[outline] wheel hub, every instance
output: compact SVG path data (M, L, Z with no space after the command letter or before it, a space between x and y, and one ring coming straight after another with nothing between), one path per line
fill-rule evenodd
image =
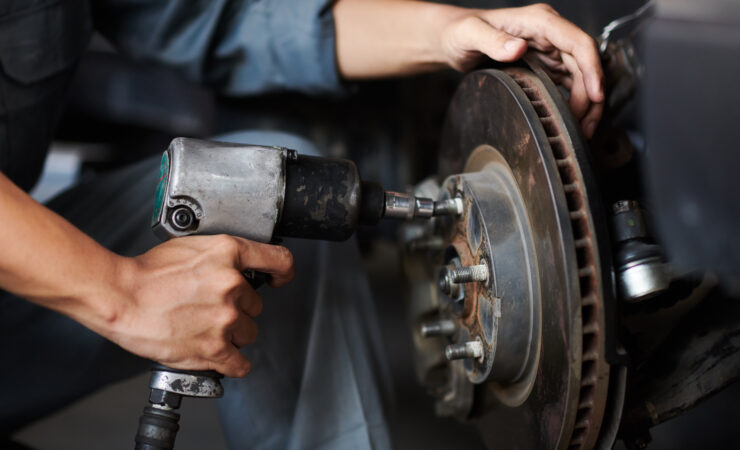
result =
M540 327L540 299L531 229L522 199L510 168L500 153L492 147L483 145L473 151L463 174L450 176L443 184L441 198L463 198L464 213L452 223L447 224L446 237L452 244L447 252L464 267L483 265L489 272L486 282L468 283L464 285L464 307L459 309L457 298L444 295L440 298L450 303L445 312L463 321L465 332L457 336L456 343L462 345L478 338L483 345L483 357L475 359L467 359L463 362L468 379L473 383L481 383L487 380L514 383L531 374L536 366Z
M439 199L461 198L464 212L455 218L441 218L424 232L427 238L444 244L407 256L407 269L416 264L426 268L407 272L412 280L411 311L422 325L431 320L446 324L448 332L424 338L416 334L417 367L422 380L434 372L437 412L475 420L487 445L500 448L577 448L595 445L606 398L609 371L603 355L603 280L596 241L597 233L588 195L593 189L581 163L583 149L579 132L553 85L526 68L478 71L465 78L451 102L443 135L439 168L444 179L438 194ZM461 268L485 265L488 270L486 280L450 284L445 274L460 272ZM463 359L446 362L440 347ZM424 279L436 288L425 287Z

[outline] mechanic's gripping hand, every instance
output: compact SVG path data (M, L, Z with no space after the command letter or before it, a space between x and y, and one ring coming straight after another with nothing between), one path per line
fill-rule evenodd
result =
M449 23L441 35L442 45L450 66L458 70L465 71L473 69L485 55L500 62L513 62L528 52L540 61L553 79L570 91L570 108L578 120L585 135L590 138L593 134L603 111L603 73L595 41L586 33L562 17L551 6L544 4L537 4L524 7L489 10L473 10Z
M247 282L241 271L251 269L270 274L269 284L274 287L282 286L294 277L293 255L284 247L258 243L237 237L220 236L192 236L172 239L129 261L125 275L128 297L112 325L111 340L134 353L174 368L194 370L215 370L229 377L243 377L250 371L250 362L239 352L239 348L255 341L258 328L253 319L262 311L262 298Z

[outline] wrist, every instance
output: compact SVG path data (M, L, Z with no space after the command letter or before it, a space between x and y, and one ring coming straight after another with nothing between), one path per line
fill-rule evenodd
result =
M432 17L428 20L429 26L429 41L433 44L434 50L433 56L435 64L458 70L458 55L453 47L451 38L459 24L466 17L473 16L480 10L455 6L434 4L435 8L431 13Z
M427 10L420 20L424 25L424 40L427 44L423 54L426 59L426 63L430 65L449 67L453 67L452 60L446 40L446 35L452 24L463 17L472 13L471 9L450 5L436 4L426 3Z
M80 303L84 305L81 317L75 317L79 321L100 334L110 338L115 334L115 330L123 320L126 313L135 295L136 263L134 259L110 253L107 260L101 270L96 283L90 283L80 294Z

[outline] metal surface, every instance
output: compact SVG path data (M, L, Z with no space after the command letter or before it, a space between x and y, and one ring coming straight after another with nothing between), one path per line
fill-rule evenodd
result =
M156 389L181 395L190 397L219 398L223 396L224 390L219 380L213 376L197 375L186 373L181 373L162 370L154 370L152 374L149 385L151 389Z
M431 198L416 197L415 200L414 216L428 218L433 216L435 211L435 203Z
M445 320L439 320L431 322L426 322L422 324L420 328L420 332L423 337L442 336L454 334L457 328L455 322L452 320L447 319Z
M464 293L464 288L461 284L475 282L484 282L488 281L489 275L489 269L485 261L478 265L466 267L460 266L460 262L459 257L454 257L451 264L444 266L440 272L439 286L442 293L451 299L458 301L463 299Z
M615 31L639 21L643 20L648 16L655 6L655 0L649 0L642 6L632 13L614 20L612 21L604 27L599 37L599 49L602 54L604 54L609 46L612 35Z
M162 237L175 237L194 233L205 234L230 234L262 242L270 242L282 208L285 189L285 163L292 151L283 148L239 145L183 138L174 139L166 153L169 160L167 184L164 188L161 211L154 218L156 224L155 231ZM185 206L193 212L195 219L194 224L184 229L180 226L172 226L172 211Z
M455 283L484 282L488 281L489 273L488 265L483 261L481 264L472 266L449 269L449 273L451 280Z
M476 402L482 405L474 418L488 446L500 448L589 448L595 445L607 397L609 370L604 354L604 292L610 292L608 266L602 266L600 255L605 244L596 238L608 239L596 196L577 124L569 115L565 104L553 84L525 68L509 68L505 72L489 70L473 73L464 79L450 105L442 141L439 166L443 177L449 175L440 200L460 193L466 204L466 212L456 221L459 239L452 242L464 266L474 264L482 258L488 261L492 271L490 303L494 312L498 298L501 316L472 322L467 318L480 317L481 292L466 292L465 310L470 309L454 342L459 344L477 338L484 329L473 325L477 322L496 331L495 353L484 356L492 361L491 373L500 380L486 383L477 390ZM488 220L470 220L470 213L488 215ZM487 225L478 230L459 227L474 223ZM519 359L504 357L507 351L518 353ZM464 362L470 379L472 361ZM490 247L489 251L477 254L478 249ZM491 241L482 246L476 239Z
M169 221L172 227L178 231L183 232L187 231L192 226L195 224L195 216L193 210L186 206L180 206L172 210Z
M652 242L648 234L648 229L639 202L632 200L622 200L615 203L612 207L613 212L612 223L613 238L617 249L615 255L619 292L622 299L628 302L637 302L649 299L668 289L672 279L671 270L664 257L662 248Z
M435 203L431 198L417 197L410 193L403 193L391 191L385 191L385 208L384 217L410 220L416 218L429 218L433 216L435 211Z
M462 198L456 197L440 201L434 203L434 216L440 216L447 215L458 216L463 213L464 207Z
M496 149L481 146L470 156L464 175L449 177L444 184L447 196L464 198L464 213L458 217L448 235L451 247L447 252L459 256L460 267L448 268L445 278L454 286L464 284L464 301L458 314L465 331L455 341L460 345L471 339L479 339L484 347L484 357L464 363L468 378L474 383L480 383L489 379L508 383L531 378L526 376L536 370L540 323L540 297L534 268L535 258L528 218L510 169Z
M622 295L627 301L637 301L646 299L666 290L670 284L671 280L669 267L664 263L660 257L655 257L634 262L626 265L619 268L619 288Z
M159 408L155 406L144 408L143 412L139 420L139 424L135 438L135 450L173 450L179 426L180 415L168 409Z
M462 214L463 208L463 201L459 198L444 199L436 202L432 198L417 196L411 193L403 193L391 191L385 191L385 202L384 217L408 220L416 218L430 218L434 216L456 216Z
M348 239L354 232L363 209L364 192L362 188L368 185L362 182L357 166L351 161L344 159L297 155L286 162L285 181L285 193L282 210L275 231L275 236L340 241ZM383 204L374 202L379 214Z
M639 366L633 375L632 390L628 392L623 421L620 433L624 436L638 435L648 428L675 417L734 382L740 380L740 304L736 298L725 297L716 289L709 297L684 316L680 323L654 352L652 357Z
M481 362L484 360L484 348L481 340L478 336L475 341L470 341L459 344L453 344L446 347L445 351L445 355L448 360L467 359L475 359Z
M415 202L415 198L413 195L406 193L402 193L390 191L385 191L385 212L384 217L411 220L414 216Z

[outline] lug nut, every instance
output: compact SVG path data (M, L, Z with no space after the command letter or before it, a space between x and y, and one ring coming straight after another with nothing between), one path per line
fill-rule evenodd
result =
M441 336L445 336L454 334L456 330L456 326L454 320L444 319L442 320L422 323L420 328L420 332L423 337Z
M447 215L458 216L462 214L464 207L462 199L458 197L453 198L434 202L434 208L433 215L436 216Z
M462 344L455 344L447 346L445 350L445 355L447 359L451 361L453 360L473 358L482 362L483 358L483 346L479 337L474 341L469 341Z
M464 287L460 284L453 282L450 274L449 269L445 268L441 272L439 280L439 288L442 293L452 299L456 301L461 301L464 297Z

